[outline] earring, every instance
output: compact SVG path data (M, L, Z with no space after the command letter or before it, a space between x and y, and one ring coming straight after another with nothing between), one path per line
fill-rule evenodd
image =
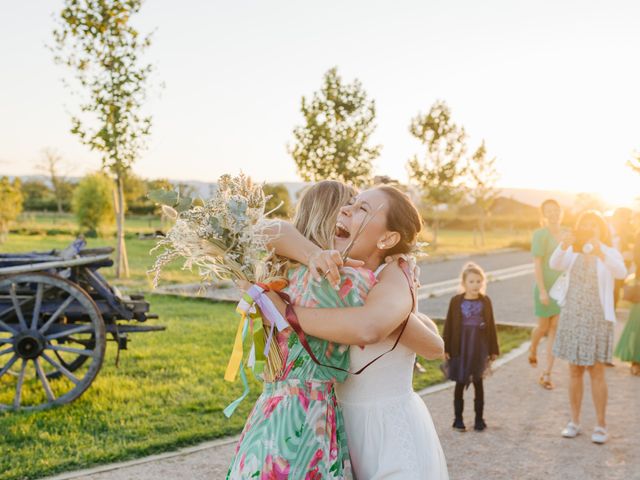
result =
M379 250L380 249L381 250L386 248L386 246L383 242L382 244L378 244L377 246Z

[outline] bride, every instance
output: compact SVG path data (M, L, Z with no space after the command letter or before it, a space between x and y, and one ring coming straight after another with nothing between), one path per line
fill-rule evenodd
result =
M351 370L357 370L392 347L400 331L400 326L389 336L388 325L400 325L414 309L414 295L398 262L384 264L386 256L407 253L413 249L422 223L418 212L406 195L393 187L383 186L362 192L340 211L336 225L335 248L343 252L356 232L362 230L350 252L350 257L364 261L364 267L374 271L378 282L370 291L364 305L357 307L327 308L289 307L272 291L267 294L284 315L296 317L305 334L335 342L354 345L368 345L363 348L355 346L350 349ZM431 417L425 404L412 388L412 379L415 351L409 338L371 365L360 375L350 377L341 385L335 387L343 410L350 456L354 473L359 480L398 479L448 479L445 458Z

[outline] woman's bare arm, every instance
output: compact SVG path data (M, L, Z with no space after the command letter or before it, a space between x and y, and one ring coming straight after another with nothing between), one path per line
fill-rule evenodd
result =
M365 263L359 260L347 259L344 263L338 250L323 250L305 237L290 223L282 220L275 220L270 222L263 228L262 233L272 238L268 245L277 254L308 266L312 277L319 282L324 274L334 287L338 285L340 280L339 268L344 265L354 267L360 267Z
M291 223L281 220L270 221L262 230L262 233L272 238L267 247L274 249L277 254L303 264L307 265L310 257L315 253L321 250L320 248L301 234Z
M538 287L539 291L540 300L544 305L548 305L550 303L549 296L544 283L543 270L542 262L544 258L535 256L534 259L534 266L535 282Z
M440 335L434 322L425 315L418 312L411 314L408 323L400 340L401 344L415 352L417 354L428 360L443 358L444 352L444 342Z
M379 282L370 291L364 306L358 307L326 308L308 308L298 307L294 308L301 326L305 333L316 337L343 344L363 345L376 343L389 336L409 315L412 309L412 299L406 277L397 264L392 264L385 268L379 278ZM269 296L284 316L285 312L284 303L274 292L268 292Z

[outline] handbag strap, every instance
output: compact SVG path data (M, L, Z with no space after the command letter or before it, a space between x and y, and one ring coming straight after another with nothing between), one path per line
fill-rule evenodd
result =
M359 375L367 368L381 358L394 350L397 346L409 320L410 314L403 322L400 332L393 345L390 349L374 358L361 368L355 372L335 366L322 363L318 359L312 350L309 344L305 333L300 326L299 320L295 312L289 296L283 292L277 292L286 304L285 318L289 324L298 336L300 343L309 355L313 362L320 366L348 373L354 375ZM413 280L409 271L407 262L400 257L399 264L408 282L412 298L412 313L416 307L416 300L413 285Z

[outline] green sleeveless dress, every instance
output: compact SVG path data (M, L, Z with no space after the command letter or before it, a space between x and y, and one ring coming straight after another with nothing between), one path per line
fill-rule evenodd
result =
M264 389L247 419L226 479L344 479L348 469L348 453L343 418L334 393L334 384L345 380L348 373L318 365L313 362L291 328L277 334L277 340L286 359L284 370L276 381L264 384ZM295 305L323 308L362 305L370 288L376 283L373 272L363 269L344 269L340 291L335 291L325 279L320 283L314 282L305 266L290 270L287 291ZM330 349L328 341L308 336L308 344L321 363L347 369L349 365L349 346L335 344Z
M534 231L532 239L531 252L534 257L540 257L542 260L542 268L543 280L545 287L548 292L562 272L551 269L549 265L549 260L558 243L547 227L543 227ZM545 305L541 302L539 296L540 292L537 283L534 287L534 294L535 316L541 318L547 318L560 314L560 308L555 300L551 298L549 305Z

